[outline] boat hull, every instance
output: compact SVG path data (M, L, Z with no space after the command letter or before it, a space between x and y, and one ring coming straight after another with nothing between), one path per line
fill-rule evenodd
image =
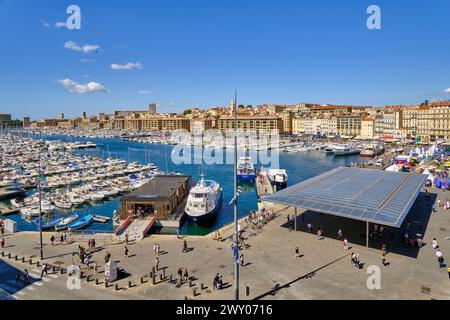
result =
M238 174L237 176L237 180L240 182L252 182L256 181L256 175L250 175Z
M342 152L336 152L335 150L334 155L335 156L344 156L359 155L360 153L360 151L356 151Z

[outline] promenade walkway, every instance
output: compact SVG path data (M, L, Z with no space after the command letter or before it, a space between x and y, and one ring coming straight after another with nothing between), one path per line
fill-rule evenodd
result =
M381 244L388 241L389 230L384 238L371 241L371 248L365 248L363 229L356 223L349 223L345 220L309 212L304 217L298 216L298 232L292 231L292 222L287 223L287 214L293 217L293 212L283 211L282 206L273 209L280 212L277 217L264 226L263 231L255 236L246 236L244 254L245 265L241 269L241 297L244 298L245 286L250 286L250 299L256 298L261 299L450 299L450 282L446 268L439 269L431 241L436 238L445 257L450 260L450 212L441 208L430 216L426 214L427 200L422 196L419 204L415 206L409 220L411 231L416 231L421 223L424 236L424 247L418 251L401 243L401 234L396 231L394 242L387 244L389 266L384 269L381 265ZM86 295L107 294L126 299L216 299L231 299L234 291L229 287L221 291L212 291L212 280L216 273L222 274L225 282L232 284L233 261L230 236L222 241L214 240L212 235L205 237L187 237L179 240L174 236L157 235L129 245L129 257L124 257L124 244L112 245L98 250L91 259L98 262L100 272L89 283L83 278L83 286L87 286ZM38 256L39 236L35 233L22 233L6 237L5 252L28 258ZM78 258L71 255L77 250L78 243L52 246L50 242L50 234L44 234L46 262L58 266L67 266L73 262L79 264ZM119 266L125 270L127 276L118 282L119 291L115 293L115 287L104 288L102 267L105 253L110 253ZM178 269L183 266L188 269L189 275L194 277L192 288L185 282L180 289L166 280L170 274L177 278ZM367 288L367 267L374 265L381 268L381 290L371 290ZM156 262L156 257L152 251L154 243L160 243L161 249L157 284L153 285L149 276L143 279L145 283L141 284L141 277L150 273ZM357 270L351 266L349 254L359 253L365 269ZM306 231L308 222L316 228L321 225L324 231L322 240L317 240L317 236ZM344 236L348 237L351 249L345 252L342 242L335 237L339 228L343 229ZM450 199L450 193L436 191L439 200ZM182 254L183 240L187 241L189 252ZM300 249L301 258L295 258L295 247ZM43 297L51 298L53 293L49 289ZM165 272L166 281L160 281L159 275ZM192 293L193 288L198 289L195 298ZM99 279L99 285L95 286L95 278ZM28 267L18 262L22 269ZM127 288L130 280L133 287ZM87 274L94 275L92 269ZM202 290L201 283L207 288ZM5 261L13 260L3 257Z

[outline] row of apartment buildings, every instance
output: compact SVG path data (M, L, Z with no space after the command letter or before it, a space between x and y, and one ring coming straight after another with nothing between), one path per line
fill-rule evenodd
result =
M306 135L337 135L367 139L379 137L386 137L402 139L412 139L418 137L424 137L431 140L450 139L450 102L426 103L419 106L389 106L382 108L306 104L291 106L265 105L254 108L250 106L239 108L237 118L237 129L241 131L275 131L281 134ZM84 112L82 118L65 119L63 114L57 119L42 120L30 123L29 118L24 118L24 126L42 128L56 127L64 128L105 129L135 131L170 131L179 130L198 131L202 132L209 129L217 129L225 133L234 129L235 122L232 107L218 107L207 110L192 109L182 114L157 114L155 105L150 105L149 111L117 111L111 115L101 114L97 116L88 117Z

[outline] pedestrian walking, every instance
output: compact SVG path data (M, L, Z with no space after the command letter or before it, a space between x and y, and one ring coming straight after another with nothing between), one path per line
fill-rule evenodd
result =
M128 258L129 250L127 246L125 244L124 251L125 257Z
M381 254L382 266L385 267L386 267L386 252L382 250Z
M348 240L346 238L343 240L344 250L347 251L348 251Z
M41 278L43 278L44 274L47 275L48 275L47 267L48 267L46 263L45 262L42 266L41 273Z
M129 237L127 232L125 235L125 241L126 245L129 245Z
M338 240L343 240L343 233L341 229L339 229L337 235Z
M432 241L432 246L434 250L438 249L439 248L438 243L436 238L435 237Z
M160 245L158 242L156 245L156 255L159 256L160 254Z
M0 240L0 246L3 250L5 246L5 239L2 237Z
M183 246L182 253L187 253L188 251L187 242L185 239L183 242Z
M296 247L295 250L295 258L300 258L300 251L299 247Z
M244 259L244 255L242 254L241 253L240 260L241 267L244 267L245 262Z
M441 251L438 249L436 253L437 258L438 262L439 268L443 268L445 265L445 260L443 255Z
M317 232L317 240L322 240L322 228L319 228Z
M160 261L158 257L156 257L155 262L156 271L159 271L159 265Z
M54 235L52 235L50 239L51 243L52 246L56 245L54 244L55 240L55 239Z
M27 269L25 269L24 272L24 279L23 277L24 285L26 286L30 284L29 275L29 273Z

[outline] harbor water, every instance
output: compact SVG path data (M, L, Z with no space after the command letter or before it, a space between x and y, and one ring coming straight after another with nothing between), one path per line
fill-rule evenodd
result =
M233 207L230 203L233 196L233 165L219 164L203 166L195 164L189 164L175 165L172 160L172 151L174 146L159 144L146 144L134 142L128 142L117 139L103 138L99 139L91 138L74 138L59 136L43 136L45 140L76 141L85 142L90 141L97 144L97 149L75 151L79 154L89 154L98 156L102 158L117 158L132 162L138 162L142 164L153 163L159 167L161 171L170 173L174 172L191 175L194 181L198 181L203 170L208 180L215 180L222 186L224 199L221 211L216 221L209 226L199 226L191 222L186 221L180 231L183 235L205 235L233 221ZM280 152L280 167L287 170L290 186L340 166L346 166L353 162L361 162L360 156L336 157L327 155L322 151L310 151L299 153L288 153ZM114 210L118 210L120 205L120 197L115 199L102 202L95 205L89 205L69 212L83 215L88 213L112 217ZM246 215L252 210L257 208L257 200L256 187L250 184L242 185L243 192L239 195L239 216L242 217ZM36 224L25 222L20 215L7 217L17 222L19 231L36 231ZM101 224L95 223L89 226L85 231L112 232L113 228L112 221L108 224Z

